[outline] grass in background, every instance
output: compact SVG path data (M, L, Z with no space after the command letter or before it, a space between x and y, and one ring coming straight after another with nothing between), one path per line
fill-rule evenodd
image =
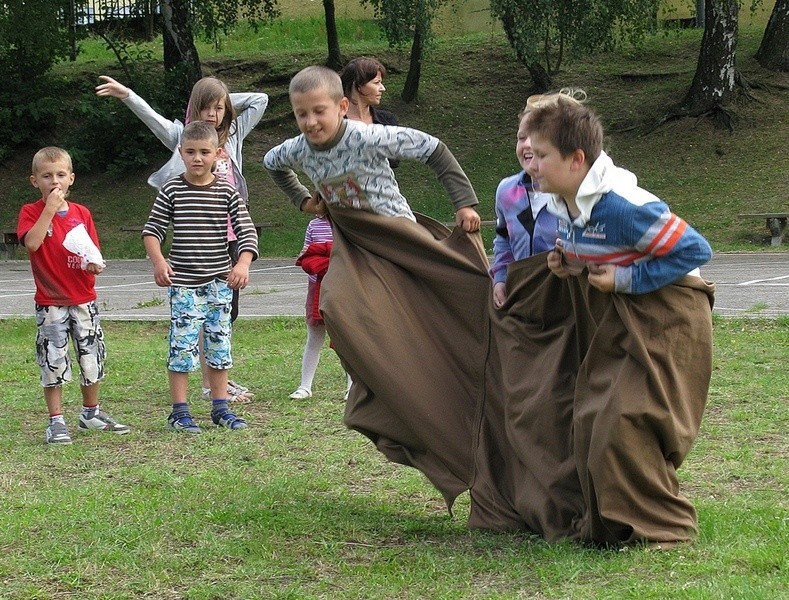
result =
M755 100L737 104L740 122L735 132L714 129L708 121L686 119L669 123L651 133L648 128L687 92L694 72L702 32L692 29L648 39L642 48L606 53L567 63L556 78L556 87L581 87L589 91L590 105L601 114L608 133L608 149L617 163L636 173L642 186L662 198L710 240L715 250L763 250L769 235L762 219L738 219L738 213L775 211L786 207L788 160L785 147L786 116L789 112L788 75L764 72L752 58L761 39L762 30L742 27L738 40L738 65L747 80L764 87L752 90ZM468 174L480 200L479 210L484 219L492 219L495 188L501 179L520 170L514 155L517 116L531 88L527 71L516 62L503 34L474 34L457 38L440 38L424 62L418 102L406 105L399 99L408 66L408 53L390 50L369 21L341 21L341 48L347 57L370 53L382 59L389 70L384 106L395 113L402 124L432 132L446 142ZM265 151L298 132L290 117L286 91L289 77L302 67L324 60L326 52L319 19L306 21L278 22L256 34L247 28L223 41L221 52L203 43L200 48L205 74L215 74L227 82L232 90L263 90L272 97L265 118L245 141L244 171L250 187L250 209L255 221L275 222L278 227L264 231L259 245L262 256L294 256L300 250L308 217L291 206L260 165ZM72 196L92 209L108 258L143 258L144 252L139 236L119 231L122 224L143 224L155 195L144 180L170 156L164 147L148 168L121 178L107 173L78 173ZM451 220L452 208L444 190L427 167L405 161L396 173L401 188L415 209L442 220ZM28 182L29 157L0 166L0 179L7 198L0 206L0 225L14 228L20 204L35 196ZM97 82L98 74L108 72L121 78L109 54L95 52L83 56L78 63L59 65L61 76ZM483 234L487 248L491 250L493 233L489 227ZM293 48L292 36L276 28L292 27L299 48ZM157 61L161 55L160 40L149 46ZM108 109L124 110L107 99Z
M76 432L80 393L74 384L66 387L65 414L76 440L72 446L48 449L42 445L46 414L33 355L33 320L0 320L4 351L0 357L0 381L8 406L0 436L0 485L0 597L5 598L423 598L778 598L789 585L786 548L788 544L787 464L789 320L726 320L714 319L715 356L709 403L698 442L680 471L681 486L698 508L701 532L698 542L669 552L592 550L565 543L549 545L526 533L500 534L467 530L468 497L462 496L450 518L438 492L415 470L387 463L368 440L342 425L344 376L334 353L325 348L310 401L287 399L297 382L305 330L300 319L241 320L234 333L235 375L259 393L255 402L240 409L252 427L237 434L208 427L209 403L198 399L196 376L192 381L192 410L208 431L194 438L165 430L168 397L164 365L167 323L106 322L110 372L101 389L106 408L134 429L127 437Z

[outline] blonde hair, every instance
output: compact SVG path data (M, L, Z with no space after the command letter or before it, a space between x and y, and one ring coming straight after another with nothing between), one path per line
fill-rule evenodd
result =
M223 82L216 78L208 76L201 79L193 86L189 101L187 118L188 122L200 120L202 111L213 103L224 101L225 105L225 110L222 122L216 128L219 146L224 146L232 132L236 116L228 88Z
M73 172L73 167L72 160L69 153L65 150L61 148L53 146L41 148L35 155L32 160L31 171L34 176L42 163L53 163L62 161L66 163L68 168L69 172Z
M333 70L327 67L318 65L314 65L305 68L298 72L291 80L289 87L289 95L292 96L297 93L306 93L318 89L324 90L334 102L340 102L344 96L343 85L340 76Z
M524 108L519 114L519 119L521 119L532 110L545 106L554 105L558 102L560 97L572 103L579 104L585 103L587 99L587 94L583 89L577 88L561 88L558 92L554 92L543 94L536 94L528 97Z

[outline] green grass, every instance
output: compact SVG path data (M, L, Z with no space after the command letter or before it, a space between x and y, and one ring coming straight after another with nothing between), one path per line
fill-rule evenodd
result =
M738 67L752 86L753 101L742 98L735 107L741 121L734 132L714 128L710 121L690 119L672 121L653 131L651 126L686 93L694 73L701 32L691 29L647 39L643 47L596 55L566 64L556 78L556 85L586 88L592 106L600 113L608 131L607 148L617 163L636 173L642 186L661 197L708 238L716 251L764 249L769 236L762 220L737 218L738 213L783 210L787 205L789 161L785 148L786 115L789 111L789 75L764 72L752 58L763 31L743 26L738 45ZM341 21L341 45L344 55L376 54L390 71L384 103L404 124L431 132L446 142L468 174L480 199L479 211L485 219L492 219L495 188L500 180L520 169L514 155L517 115L531 89L527 71L517 63L503 35L494 33L440 38L424 62L418 102L406 104L399 99L408 66L408 53L389 49L368 21ZM260 252L268 256L293 256L299 251L308 217L293 209L260 165L265 151L298 132L289 114L286 90L289 77L301 68L326 58L321 22L314 20L277 22L257 33L248 28L224 40L221 51L201 42L200 49L205 74L217 74L234 90L263 90L272 97L266 117L245 141L244 171L249 183L253 219L278 224L261 235ZM169 157L164 147L148 167L122 177L109 173L78 173L72 196L92 209L106 255L110 258L141 258L145 254L138 235L119 231L122 224L143 224L155 194L144 180ZM445 221L451 219L451 204L430 170L422 165L404 162L396 173L401 188L415 209ZM4 200L0 205L0 225L14 227L20 205L35 198L27 179L30 157L22 153L0 169ZM98 74L109 73L122 78L110 55L95 42L77 63L60 65L57 72L64 78L98 83ZM159 40L147 45L156 59L162 55ZM492 248L492 230L484 231L486 246ZM124 110L108 98L107 109Z
M101 391L106 409L133 428L131 435L79 434L74 430L80 403L76 384L65 387L65 413L76 439L72 446L48 449L42 445L46 414L33 354L33 320L1 320L0 382L7 407L0 436L0 503L0 597L5 598L518 598L779 598L786 592L789 506L786 499L789 413L789 381L785 363L789 350L789 319L714 320L715 357L709 402L698 441L680 472L681 486L699 510L700 536L696 543L664 553L634 548L624 551L596 551L565 543L549 545L528 534L498 534L467 530L468 498L461 495L453 517L447 516L440 494L415 470L387 463L367 439L342 425L344 376L335 355L325 347L311 400L294 401L286 396L296 386L305 329L300 319L241 320L234 334L235 376L258 392L256 401L241 410L252 426L241 434L210 428L199 438L169 433L164 426L168 400L165 365L167 323L105 322L109 353L108 374ZM191 397L195 417L207 426L208 404L198 398L196 377Z

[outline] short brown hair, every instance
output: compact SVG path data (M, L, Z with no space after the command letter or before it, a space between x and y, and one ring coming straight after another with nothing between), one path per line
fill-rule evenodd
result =
M218 147L218 134L213 125L205 121L194 121L185 126L181 137L181 141L196 140L207 140L214 144L215 147Z
M530 135L536 134L550 141L559 151L563 157L567 157L578 149L583 150L586 158L586 162L591 165L599 156L602 151L603 141L603 128L599 119L592 110L571 99L563 98L560 94L556 101L542 105L530 111L526 127Z
M339 102L344 96L340 76L333 70L327 67L318 65L314 65L305 68L298 72L291 80L289 87L289 95L291 96L296 93L306 93L318 89L324 89L334 102Z
M524 108L519 114L519 120L528 113L537 108L551 104L555 104L560 96L567 100L581 104L585 103L587 99L587 94L583 89L577 88L562 88L557 92L553 92L542 94L536 94L528 97Z
M32 174L35 175L40 164L46 162L52 163L62 161L67 163L69 172L73 172L73 167L72 160L69 153L65 150L61 148L53 146L49 146L41 149L35 154L32 161L31 170Z

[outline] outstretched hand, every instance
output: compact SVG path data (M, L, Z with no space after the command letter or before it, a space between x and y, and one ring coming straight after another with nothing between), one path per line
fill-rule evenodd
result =
M100 75L98 78L104 82L95 88L97 96L111 96L122 100L129 96L129 88L108 76Z

